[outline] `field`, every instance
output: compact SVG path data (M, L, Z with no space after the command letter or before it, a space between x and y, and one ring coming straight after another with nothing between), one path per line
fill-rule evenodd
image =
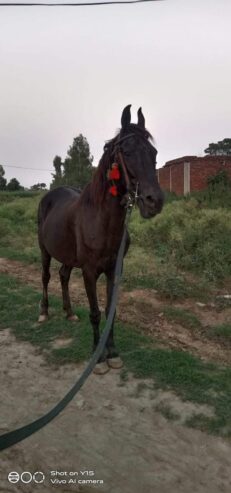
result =
M205 486L211 491L230 491L229 467L231 428L231 266L231 198L217 191L212 195L206 192L180 199L169 195L162 213L153 220L143 221L135 210L129 227L132 243L125 261L123 280L117 314L116 337L124 363L123 371L112 371L103 378L92 376L78 397L56 421L45 430L14 448L16 454L22 452L26 463L31 464L27 455L26 443L32 443L38 461L42 461L39 450L47 433L52 443L52 431L58 434L55 443L57 448L63 434L68 434L69 427L77 426L76 437L77 442L83 428L86 438L95 433L93 422L112 439L112 432L118 436L114 451L97 438L97 447L107 455L112 453L115 463L125 446L126 462L119 461L114 475L108 463L105 481L112 484L112 488L100 490L115 493L122 491L135 491L150 492L150 484L156 484L157 491L192 492L195 464L199 467L198 492L206 491ZM91 334L88 318L88 305L80 272L72 273L71 294L80 322L73 324L65 320L61 308L60 291L58 279L58 266L54 261L50 285L51 301L51 318L45 325L37 325L38 305L41 293L40 257L36 239L36 211L41 195L34 193L0 193L0 325L3 356L1 366L5 376L3 416L0 428L2 432L15 427L42 413L62 396L90 356ZM144 455L144 461L137 457L137 471L146 477L138 483L132 477L125 483L126 468L131 471L133 463L128 460L129 453ZM103 277L99 282L99 299L102 308L105 301L105 287ZM163 474L159 461L165 461L169 470L169 484ZM92 452L91 459L98 464L98 471L102 471L94 446L91 442ZM64 463L64 455L70 452L66 443L59 458L61 470ZM150 472L149 461L154 461L159 468L159 475ZM204 442L212 467L207 464L206 455L201 447ZM155 448L155 454L145 451L146 443ZM128 429L130 434L130 446L123 439ZM69 443L73 455L76 442L70 438ZM80 439L80 450L85 461L84 444ZM8 395L10 385L14 391L15 400ZM21 408L20 399L23 389L26 397ZM5 461L9 463L10 451L5 453ZM12 406L11 413L7 403L9 398ZM47 454L51 445L46 441ZM32 374L36 380L34 390ZM82 424L75 425L75 418ZM30 412L26 409L30 400Z

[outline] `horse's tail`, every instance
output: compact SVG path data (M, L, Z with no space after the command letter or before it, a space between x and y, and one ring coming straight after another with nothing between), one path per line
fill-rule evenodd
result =
M45 196L43 196L39 203L37 215L37 221L38 227L43 223L46 218L49 208L50 210L50 205L49 194L52 192L48 192Z

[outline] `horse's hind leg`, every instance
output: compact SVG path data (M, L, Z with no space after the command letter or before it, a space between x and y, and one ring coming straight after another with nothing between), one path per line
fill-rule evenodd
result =
M66 312L66 313L68 320L70 320L74 321L78 320L78 317L73 313L70 300L69 291L69 281L72 269L72 267L67 266L63 264L60 269L59 272L60 280L62 289L63 303L63 308Z
M42 299L40 303L40 313L38 321L43 322L47 320L48 316L48 285L50 278L50 265L51 257L48 253L44 248L41 248L42 264L42 276L43 292Z

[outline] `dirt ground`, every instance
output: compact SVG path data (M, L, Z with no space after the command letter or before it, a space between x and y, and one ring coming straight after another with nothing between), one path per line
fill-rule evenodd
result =
M159 299L156 295L156 291L152 289L135 289L129 292L120 288L119 302L117 308L117 318L124 322L130 323L134 326L137 326L147 334L158 339L165 347L176 348L180 348L199 356L203 359L225 364L231 364L230 349L216 341L208 340L205 336L202 342L202 335L196 331L187 329L176 323L168 322L163 316L163 308L170 303ZM17 278L21 281L34 287L41 292L41 270L39 266L33 265L26 265L21 262L0 258L0 273L4 272ZM226 323L231 321L231 308L227 308L219 312L210 304L199 307L194 300L186 300L180 303L174 302L174 306L191 310L201 321L204 327L204 333L209 325ZM70 294L72 301L74 307L77 304L89 307L82 278L77 277L73 272L70 282ZM61 297L61 291L58 270L53 268L51 278L49 285L49 292ZM99 305L103 312L105 305L105 286L101 281L97 285Z
M41 493L56 492L115 493L231 493L231 443L184 426L184 420L195 412L211 415L212 409L182 402L172 393L152 389L151 382L146 381L146 387L140 393L139 388L142 382L131 377L121 385L119 370L112 370L104 376L91 375L78 395L58 417L47 426L26 440L1 453L0 460L0 493L15 492ZM0 331L0 364L1 398L0 433L19 427L40 416L57 403L79 376L85 365L65 365L61 367L49 367L43 356L31 344L17 341L9 328ZM134 322L140 312L137 302L147 304L147 314L143 309L138 323L147 331L151 313L155 330L160 331L162 326L161 304L152 293L152 304L142 297L142 291L129 293L122 292L119 305L119 318ZM16 276L40 289L40 275L36 267L24 267L18 263L1 259L0 270ZM173 342L182 341L182 346L188 349L191 343L195 351L207 357L211 351L215 359L224 361L228 356L222 348L214 355L210 346L202 350L200 338L184 342L183 333L179 328L179 334L172 337ZM32 473L39 472L45 474L45 481L39 484L34 482L13 484L8 481L8 474L13 471L22 473L26 471ZM181 417L174 422L166 420L156 409L161 404L171 404ZM74 278L72 285L81 305L87 303L81 280ZM71 472L80 473L74 478L103 481L95 485L68 484ZM51 292L60 292L56 274L51 284ZM104 302L104 288L100 285L100 304ZM81 471L94 471L94 476L81 476ZM68 482L52 484L51 478ZM173 331L178 332L174 324Z

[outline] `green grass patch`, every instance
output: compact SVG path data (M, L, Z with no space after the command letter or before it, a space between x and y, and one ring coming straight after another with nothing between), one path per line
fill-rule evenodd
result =
M0 256L27 262L37 262L40 258L40 254L37 239L37 212L38 204L41 198L41 193L39 194L31 192L20 192L14 193L0 192Z
M156 270L152 272L149 268L150 263L147 262L146 266L146 270L138 268L138 271L136 275L135 269L131 268L131 261L126 267L126 259L125 261L125 267L123 275L123 282L127 290L128 289L140 288L143 289L155 289L161 297L171 300L171 301L179 299L191 298L205 301L208 300L211 295L211 288L205 280L199 280L194 282L190 281L181 273L173 267L167 264L162 266L157 264ZM133 259L133 254L131 251L131 256Z
M116 341L125 365L122 375L122 385L126 382L129 371L137 378L152 379L155 386L159 388L172 390L183 399L211 406L214 410L214 418L206 418L206 430L226 436L231 436L231 367L224 368L214 364L207 364L187 352L157 348L154 341L127 324L116 323ZM6 275L0 275L0 324L2 329L11 328L16 336L21 340L28 341L40 348L45 349L50 361L61 364L72 362L77 363L90 357L92 345L92 331L88 317L88 310L78 307L77 312L80 319L80 323L71 323L65 320L61 307L61 300L51 296L51 317L49 321L41 325L36 322L38 313L39 293L33 289ZM57 349L52 348L52 342L61 337L73 338L70 346ZM201 427L201 422L196 422L194 426Z
M164 315L167 320L172 321L178 323L184 327L186 328L193 329L200 329L201 327L201 323L197 316L192 312L189 310L182 308L171 306L165 306L163 310Z
M211 337L213 337L224 340L226 342L231 342L231 323L225 323L223 324L211 327L208 331L208 335Z
M222 280L231 275L231 210L227 208L206 208L200 207L199 201L193 197L187 200L183 199L174 201L166 204L161 214L146 222L141 219L137 210L133 215L130 228L132 240L139 246L145 246L145 249L154 253L170 266L183 270L190 271L210 281Z

